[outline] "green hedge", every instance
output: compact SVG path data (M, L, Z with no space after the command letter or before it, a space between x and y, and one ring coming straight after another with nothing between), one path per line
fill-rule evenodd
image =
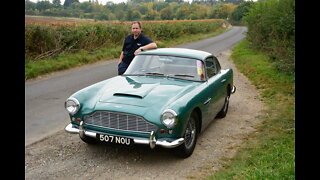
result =
M118 45L122 41L124 36L128 33L128 28L121 24L80 24L76 26L71 26L67 25L63 26L56 26L33 24L27 24L25 27L25 49L26 59L42 59L39 57L46 57L52 54L58 54L62 52L69 52L83 50L88 50L95 49L101 47Z
M295 69L294 60L295 62L295 0L269 0L265 1L260 1L254 4L254 5L249 11L248 15L243 18L248 23L248 31L247 35L248 39L252 44L254 48L255 47L268 53L275 66L279 71L289 73L294 73Z
M103 47L114 47L122 44L125 36L131 33L131 23L102 23L80 24L72 24L74 25L66 24L58 24L54 25L49 23L47 24L25 24L25 56L26 60L32 60L34 61L56 55L63 52L76 52L80 50L84 50L89 51ZM142 22L143 33L150 37L155 41L160 41L177 38L182 36L186 36L189 34L206 33L213 32L219 28L224 21L225 20L203 20L201 21L197 20L195 21L170 21L148 22Z

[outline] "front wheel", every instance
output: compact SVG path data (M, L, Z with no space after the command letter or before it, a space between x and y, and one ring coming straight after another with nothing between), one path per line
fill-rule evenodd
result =
M185 158L189 157L193 152L196 144L198 133L198 118L196 113L192 113L190 117L189 118L188 122L184 135L184 143L179 146L175 149L176 154L180 157Z

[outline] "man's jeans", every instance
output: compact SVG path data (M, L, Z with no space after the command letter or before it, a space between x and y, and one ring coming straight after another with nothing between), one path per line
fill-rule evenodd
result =
M128 67L128 65L122 61L119 65L118 63L118 75L122 75L126 70Z

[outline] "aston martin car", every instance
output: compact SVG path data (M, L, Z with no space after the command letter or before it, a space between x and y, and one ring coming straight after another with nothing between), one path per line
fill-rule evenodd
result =
M65 129L69 133L79 134L81 140L89 144L102 142L107 144L112 143L122 146L134 146L138 144L148 145L152 149L158 146L162 148L171 148L176 155L186 158L193 154L196 144L198 135L216 118L223 118L227 115L230 97L236 90L233 81L233 69L222 69L217 58L210 53L202 51L182 48L159 48L138 53L124 74L113 77L91 85L72 94L65 102L65 108L70 117L70 122Z

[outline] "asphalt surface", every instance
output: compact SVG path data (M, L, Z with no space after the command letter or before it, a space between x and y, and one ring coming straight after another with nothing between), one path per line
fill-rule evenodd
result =
M70 121L67 113L64 108L64 102L70 95L79 90L92 84L117 75L117 59L113 60L104 61L60 72L55 73L25 82L25 144L26 146L53 134L65 127ZM206 51L216 55L225 50L229 49L245 37L245 33L248 29L244 27L237 27L235 26L227 32L218 36L195 42L177 46L176 47L193 49Z

